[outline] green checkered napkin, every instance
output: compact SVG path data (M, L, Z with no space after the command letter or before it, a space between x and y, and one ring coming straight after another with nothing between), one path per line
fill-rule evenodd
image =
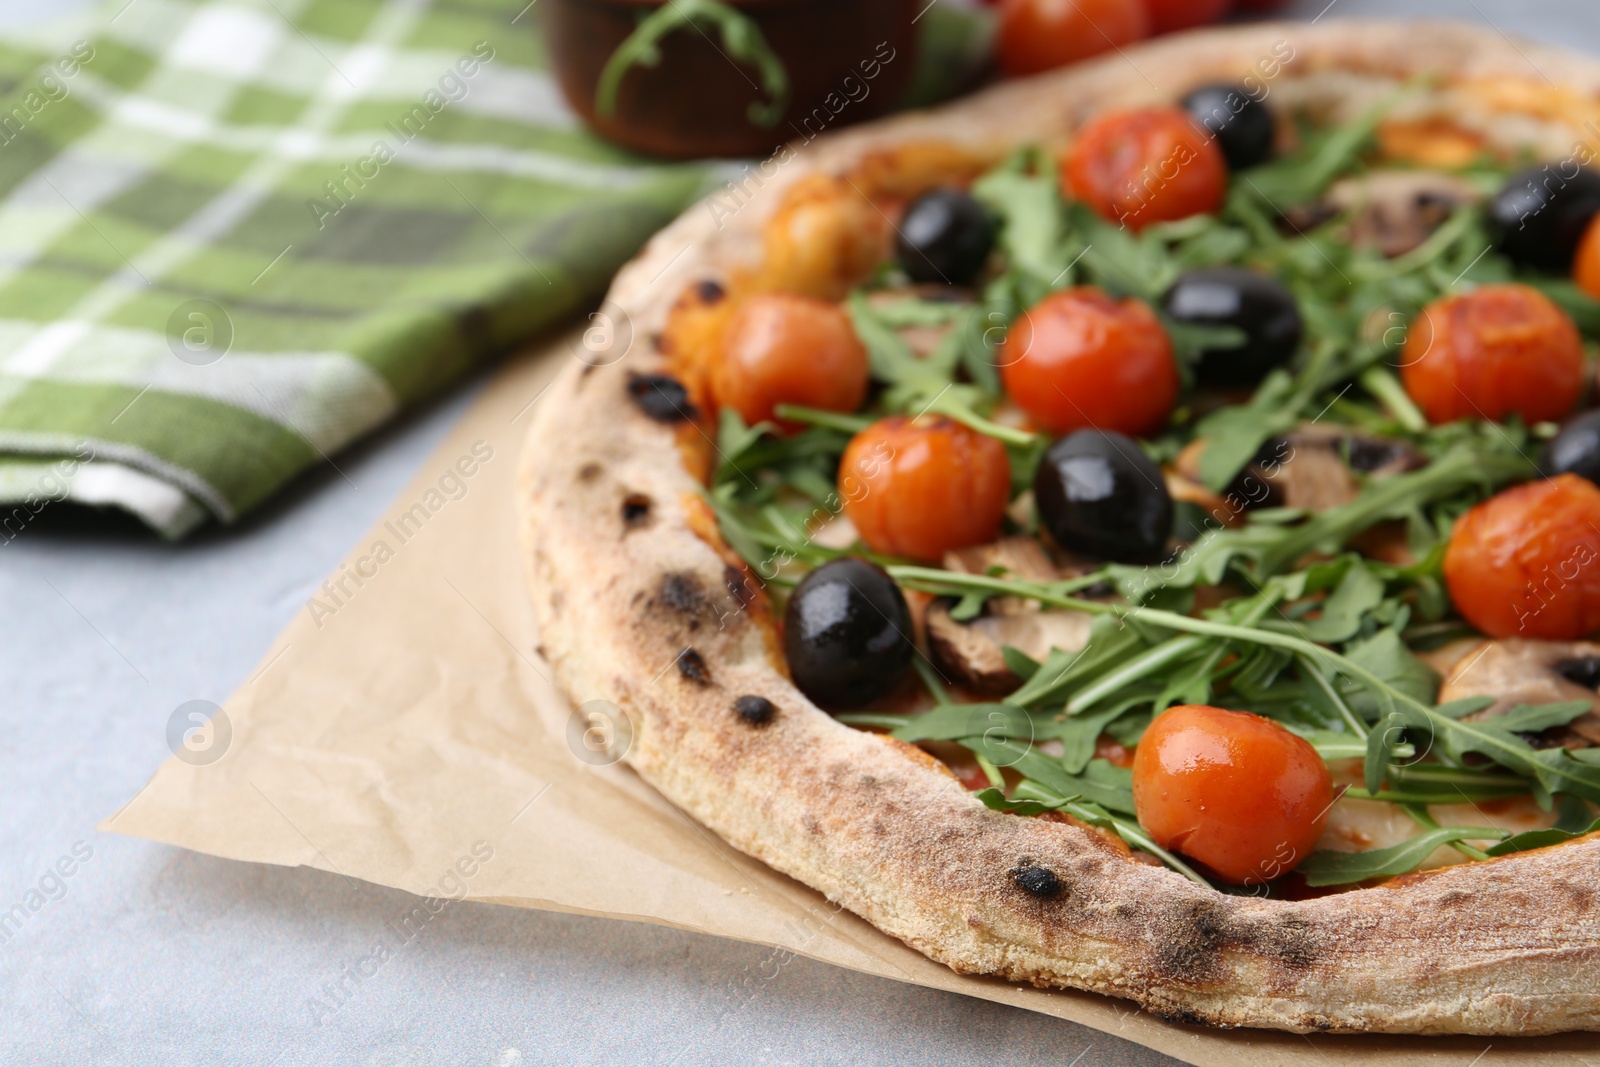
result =
M709 167L647 163L587 136L558 97L527 0L117 0L85 40L47 55L14 42L0 47L0 73L9 87L0 109L0 502L0 526L10 538L51 497L125 507L171 538L210 518L233 521L300 472L456 378L480 359L568 316L602 289L615 268L707 185Z
M457 378L482 357L527 338L588 304L651 233L727 174L725 167L647 162L589 136L565 106L546 67L535 9L525 0L116 0L81 41L49 49L3 41L0 48L0 411L0 529L9 540L52 498L124 507L168 537L180 537L209 517L231 522L302 471Z

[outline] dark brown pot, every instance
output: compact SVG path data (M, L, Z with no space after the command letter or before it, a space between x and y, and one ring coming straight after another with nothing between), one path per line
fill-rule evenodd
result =
M660 41L661 61L656 67L633 66L622 79L611 115L596 115L596 88L608 59L644 18L666 0L544 0L541 6L549 55L566 99L593 129L609 139L645 153L676 158L765 155L784 143L885 113L901 98L914 72L916 0L732 0L731 4L753 20L786 70L790 86L788 108L776 122L764 127L752 120L751 106L769 102L756 69L733 61L722 51L719 31L682 27Z

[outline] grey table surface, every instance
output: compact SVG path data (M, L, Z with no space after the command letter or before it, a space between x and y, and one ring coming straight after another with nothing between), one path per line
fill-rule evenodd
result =
M412 905L407 895L310 870L235 863L95 831L96 824L132 796L169 754L164 733L171 711L192 698L220 701L248 674L276 634L413 473L470 402L481 378L338 460L347 479L325 472L303 478L278 503L236 529L208 532L181 546L162 544L128 521L54 508L0 550L0 628L0 912L40 889L48 902L0 947L0 1064L340 1064L510 1067L530 1063L928 1063L1150 1065L1178 1062L1106 1034L1032 1013L793 959L755 1001L728 995L741 974L767 949L658 927L480 905L454 907L332 1018L317 1022L307 1002L369 948L376 930ZM1450 16L1600 54L1600 3L1580 0L1297 0L1284 12L1303 19L1412 14ZM85 6L82 0L0 0L0 33L22 33L39 20ZM74 852L81 860L67 879L48 873Z

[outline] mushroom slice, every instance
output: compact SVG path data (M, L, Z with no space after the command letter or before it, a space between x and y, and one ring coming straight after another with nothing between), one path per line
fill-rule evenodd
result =
M940 285L915 285L877 291L868 297L868 303L876 309L918 299L927 303L956 304L970 304L973 299L972 292L962 288ZM898 327L896 332L917 356L924 357L930 356L954 327L953 322L936 325L915 325Z
M1480 719L1495 717L1520 704L1541 704L1582 700L1591 702L1591 710L1561 729L1548 732L1541 740L1573 749L1600 745L1600 644L1590 642L1560 642L1515 638L1484 641L1478 648L1462 657L1442 686L1439 696L1440 703L1471 696L1494 696L1495 704L1467 718Z
M1433 171L1392 170L1377 171L1335 182L1320 203L1285 214L1285 222L1297 231L1309 230L1342 214L1350 219L1344 238L1354 246L1376 249L1389 258L1399 256L1418 248L1461 205L1477 202L1482 196L1470 182L1449 174Z
M929 605L926 618L927 640L935 663L945 675L987 693L1003 693L1021 684L1021 680L1005 662L1002 649L1008 645L1041 662L1054 647L1073 653L1086 646L1091 618L1087 613L1059 610L1043 611L1037 601L1016 597L993 597L986 602L983 615L964 623L951 617L952 601L943 598ZM996 569L1008 577L1045 583L1062 578L1062 572L1036 539L1017 536L947 553L942 563L947 570L971 574L986 574Z
M951 551L941 560L945 569L959 573L983 575L997 571L1006 577L1033 582L1053 582L1064 576L1039 541L1028 536L1011 536L981 545ZM1013 614L1027 609L1038 610L1034 602L1014 597L991 598L986 607L986 614L996 615Z
M1022 681L1005 662L1002 648L1010 646L1041 662L1055 649L1075 653L1087 645L1092 617L1084 612L1061 610L1043 611L1036 608L1008 614L987 614L962 624L951 617L952 600L943 599L930 604L926 618L927 639L934 662L945 676L986 693L1001 694L1016 688Z
M1306 423L1280 437L1268 440L1225 492L1227 503L1243 508L1277 505L1320 512L1349 502L1358 496L1362 487L1355 474L1359 473L1377 479L1424 466L1427 458L1408 444L1334 425ZM1194 482L1200 481L1199 462L1205 446L1203 439L1191 443L1176 459L1174 466L1178 474Z

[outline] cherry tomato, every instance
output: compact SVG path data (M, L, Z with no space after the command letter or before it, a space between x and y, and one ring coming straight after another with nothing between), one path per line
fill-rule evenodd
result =
M1578 249L1574 264L1574 279L1580 288L1591 296L1600 299L1600 215L1597 215L1587 228Z
M1201 705L1186 705L1171 708L1157 717L1138 742L1133 761L1133 797L1138 820L1158 845L1183 852L1231 884L1262 884L1288 871L1310 854L1323 829L1333 797L1330 772L1313 747L1278 724L1256 715Z
M1233 0L1144 0L1150 19L1152 33L1161 34L1208 24L1217 21L1233 6Z
M1149 36L1149 18L1142 0L1000 0L999 61L1009 75L1027 75L1062 66Z
M1151 309L1135 299L1118 300L1091 286L1055 292L1024 313L1013 324L997 355L1005 390L1037 427L1056 434L1089 427L1139 436L1159 430L1171 412L1179 392L1180 380L1170 340Z
M1001 443L940 415L910 419L894 415L873 424L853 438L842 457L837 481L845 512L867 545L877 552L927 561L939 561L947 551L996 540L1011 491L1010 462Z
M1584 359L1580 334L1569 316L1539 291L1521 284L1487 285L1464 295L1443 298L1425 307L1412 323L1403 351L1402 379L1405 389L1431 422L1438 424L1474 416L1497 422L1514 413L1529 422L1561 419L1575 407L1584 387Z
M1229 177L1226 159L1213 137L1184 111L1174 107L1155 107L1104 113L1083 128L1071 148L1061 175L1064 193L1087 203L1098 215L1137 230L1157 221L1170 221L1219 210L1225 199Z
M835 305L811 298L786 294L767 294L752 297L731 318L723 336L722 357L712 369L711 386L717 405L734 408L749 425L771 419L790 432L799 427L774 417L774 407L786 403L842 412L855 411L865 398L869 373L868 354L856 336L847 314Z
M1600 487L1571 473L1510 488L1467 512L1455 525L1443 564L1448 590L1457 609L1473 625L1490 636L1574 640L1600 630Z

